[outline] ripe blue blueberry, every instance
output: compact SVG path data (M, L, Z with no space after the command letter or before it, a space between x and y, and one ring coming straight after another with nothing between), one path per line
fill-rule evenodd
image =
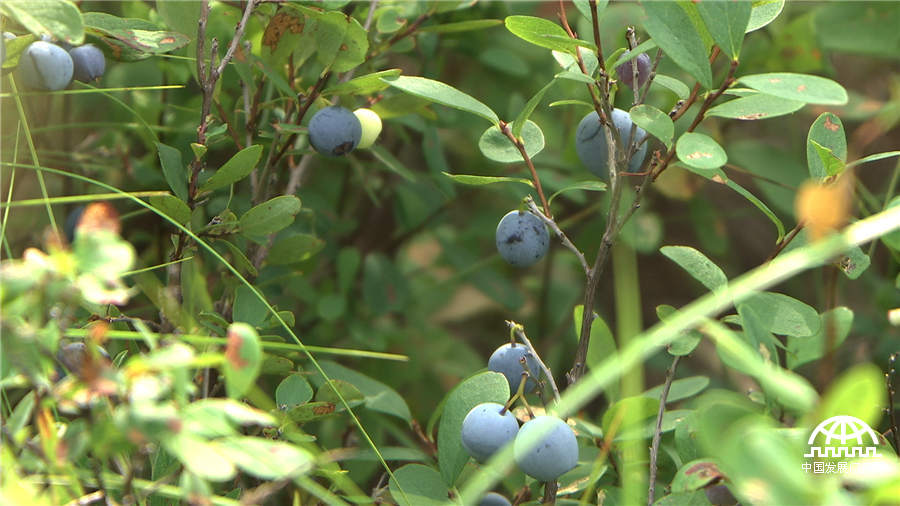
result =
M647 81L649 77L651 69L651 61L649 56L645 53L641 53L635 58L616 67L616 71L621 82L632 88L634 81L634 65L636 61L638 71L638 88L642 87Z
M530 212L513 210L506 214L499 222L496 232L496 244L499 254L510 264L517 267L527 267L535 263L545 256L549 247L549 234L542 220Z
M104 74L105 68L105 58L102 51L92 44L86 44L70 49L69 53L73 61L74 69L74 78L83 82L89 82L97 80Z
M21 55L17 69L17 75L24 86L37 90L50 91L63 90L70 82L73 75L73 61L69 54L59 46L45 41L36 41L29 45Z
M346 155L357 147L362 137L362 127L358 118L348 109L338 106L331 106L319 110L310 121L308 129L310 143L318 153L328 156L339 156Z
M505 407L500 404L490 402L477 405L469 411L464 419L461 431L462 445L469 454L479 462L486 462L492 455L506 444L514 439L519 428L518 423L514 415L509 410L500 413Z
M527 367L528 371L531 376L526 382L525 389L526 393L531 392L537 384L535 379L539 377L540 371L539 365L537 361L530 351L522 344L511 345L511 343L506 343L495 350L489 358L488 368L492 371L502 373L506 378L509 383L510 391L515 393L519 386L521 379L524 370L520 361L521 357L525 357Z
M500 494L495 492L489 492L483 496L481 500L478 504L478 506L511 506L510 502L507 498Z
M608 179L609 175L609 163L606 133L595 110L585 116L578 125L576 133L576 150L580 160L592 173L601 178ZM626 148L631 143L631 131L632 123L629 113L620 109L613 109L612 114L612 119ZM630 160L627 168L627 172L636 172L640 169L647 152L647 144L643 143L635 152ZM636 141L640 142L648 135L639 126L636 130Z
M515 439L514 448L514 458L519 468L528 475L542 482L553 481L566 472L574 468L578 461L578 447L575 435L571 428L562 420L554 416L537 416L523 425Z

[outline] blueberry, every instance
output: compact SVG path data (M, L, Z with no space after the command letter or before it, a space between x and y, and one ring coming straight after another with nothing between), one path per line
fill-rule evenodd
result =
M481 500L478 504L478 506L511 506L511 502L507 498L502 495L495 492L490 492L483 496Z
M105 68L105 58L102 51L92 44L86 44L84 45L72 48L69 52L74 64L74 78L83 82L89 82L97 80L104 74Z
M355 149L360 142L362 135L362 126L356 115L348 109L338 106L330 106L320 110L314 115L309 124L309 140L314 149L321 154L328 156L338 156L345 155Z
M631 60L616 67L616 71L621 82L632 88L633 88L634 76L633 72L635 61L638 69L638 88L642 88L649 78L651 67L651 58L645 53L641 53L636 58Z
M535 263L545 256L549 247L549 234L542 220L530 212L513 210L508 213L500 220L496 232L496 244L499 254L510 264L517 267L527 267Z
M601 178L608 179L609 171L607 143L605 130L601 126L599 117L595 110L585 116L578 125L576 133L576 149L579 159L592 173ZM626 148L630 143L630 135L632 124L629 113L620 109L613 109L612 114L612 119ZM647 146L645 142L636 150L628 164L627 171L636 173L640 168L647 153ZM642 141L647 135L645 131L638 127L636 131L636 138L638 142Z
M374 144L382 129L382 121L378 114L370 109L364 108L359 108L353 112L360 122L362 129L361 139L356 147L359 149L365 149L370 147Z
M464 419L461 431L462 445L469 454L479 462L485 462L497 451L515 438L519 428L515 416L508 410L501 414L500 413L504 406L496 403L489 402L477 405L469 411Z
M575 435L571 428L562 420L554 416L538 416L523 425L515 439L514 448L514 457L519 468L528 475L542 482L552 481L576 466L578 459L578 447Z
M82 376L84 367L87 362L89 352L85 343L81 342L75 342L60 346L56 356L58 361L70 372L76 376ZM109 361L110 357L107 351L101 346L96 347L99 356L105 361Z
M516 392L520 383L523 370L520 360L524 355L528 369L532 377L526 381L525 390L526 393L530 392L535 389L536 383L535 378L539 378L540 370L539 365L537 361L525 345L519 344L513 347L510 343L506 343L495 350L489 358L488 366L489 370L501 373L506 377L510 387L510 392Z
M24 86L35 90L54 91L64 89L71 81L73 74L73 60L66 51L57 45L43 41L36 41L29 45L20 57L17 73Z

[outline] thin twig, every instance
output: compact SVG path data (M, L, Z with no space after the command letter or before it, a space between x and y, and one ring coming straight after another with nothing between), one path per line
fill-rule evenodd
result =
M545 482L545 486L544 495L542 499L542 504L556 505L556 497L558 489L558 482L555 480L551 481Z
M597 13L597 5L596 0L589 0L589 4L591 11L591 16L594 42L597 48L596 54L598 59L598 65L601 71L606 72L599 29L599 21Z
M522 157L529 169L537 192L542 204L544 210L543 214L547 217L552 217L549 205L543 191L538 174L533 163L524 146L524 142L513 134L508 122L500 121L499 127L501 131L514 145L519 151Z
M553 218L547 216L540 212L532 197L530 195L525 198L525 203L532 213L541 218L548 227L553 231L564 247L572 251L578 259L586 275L590 275L590 267L587 262L584 255L558 226Z
M766 263L772 260L782 252L792 241L804 227L805 223L801 220L782 240L777 243L775 248L771 254L767 258L764 263Z
M667 372L666 379L660 397L660 403L657 415L655 430L653 435L650 453L649 473L648 506L653 506L655 495L655 485L657 470L657 462L662 429L663 418L665 411L667 397L671 386L675 376L676 369L680 360L681 356L675 356L673 360L672 364Z
M560 393L551 371L542 360L534 347L528 338L524 331L524 326L508 319L506 323L510 330L514 331L517 337L524 343L535 358L547 379L548 379L556 401L559 401L560 397Z

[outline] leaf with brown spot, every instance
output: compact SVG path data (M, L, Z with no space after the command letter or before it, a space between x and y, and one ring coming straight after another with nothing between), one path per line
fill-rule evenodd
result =
M716 463L707 459L699 459L684 464L677 472L672 481L671 488L673 493L678 492L686 492L700 489L705 487L722 481L725 477L718 467Z
M242 322L232 323L228 330L225 357L223 368L227 395L232 398L238 398L242 396L251 388L259 374L263 360L262 349L259 337L255 329L251 326Z
M288 33L297 34L301 34L305 26L305 20L287 12L283 11L278 11L270 20L264 32L262 42L264 46L268 46L273 53L275 51L284 34Z

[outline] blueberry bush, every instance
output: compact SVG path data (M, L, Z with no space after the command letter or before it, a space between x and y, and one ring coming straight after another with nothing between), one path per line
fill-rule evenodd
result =
M900 476L896 359L900 346L900 150L900 5L892 2L668 1L479 2L475 0L336 0L134 1L6 0L0 4L0 217L0 419L0 504L368 504L427 505L526 504L899 504Z

